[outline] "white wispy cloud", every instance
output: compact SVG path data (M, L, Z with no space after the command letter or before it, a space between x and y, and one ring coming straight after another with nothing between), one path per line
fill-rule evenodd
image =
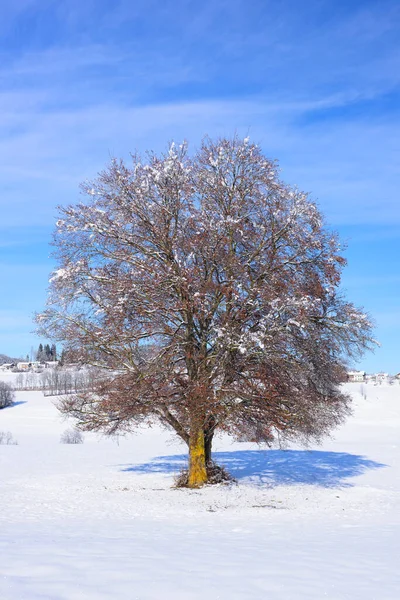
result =
M38 224L51 217L58 202L76 198L79 181L96 174L112 156L127 156L130 151L150 148L163 149L168 141L187 139L196 145L204 134L232 134L235 130L260 142L265 152L272 157L280 159L284 170L283 176L316 196L331 220L337 223L378 221L392 223L400 220L400 206L397 199L397 155L395 150L400 134L400 126L389 122L371 123L364 121L333 123L322 128L317 124L296 124L296 118L304 111L317 111L319 106L333 105L334 98L320 99L305 103L269 104L267 98L258 97L250 100L215 100L140 106L112 103L48 110L37 104L26 108L24 113L13 110L11 99L7 112L15 126L7 131L7 123L1 121L0 128L3 132L0 141L0 175L7 188L0 198L4 218L22 224L34 219ZM27 210L16 213L12 210L12 203L18 203Z

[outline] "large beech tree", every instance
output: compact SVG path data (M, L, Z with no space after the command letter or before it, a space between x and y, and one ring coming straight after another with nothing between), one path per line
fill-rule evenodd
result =
M166 155L133 156L131 165L115 159L94 182L83 185L84 202L61 209L54 237L55 255L58 265L51 278L48 307L38 318L40 332L80 357L82 361L104 367L106 374L95 391L64 397L59 404L61 411L76 418L80 428L113 434L130 431L140 423L157 421L172 429L189 446L189 487L205 484L214 433L220 429L241 439L262 442L318 439L343 420L349 410L349 398L340 388L346 362L373 344L368 317L343 298L338 288L344 261L337 236L326 228L317 206L303 193L279 180L276 163L267 159L256 144L236 139L205 140L195 155L189 155L186 146L172 146Z

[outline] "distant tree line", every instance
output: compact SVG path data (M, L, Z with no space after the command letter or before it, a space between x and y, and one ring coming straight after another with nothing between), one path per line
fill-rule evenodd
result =
M48 344L43 345L41 342L35 355L35 360L39 362L56 361L58 357L57 352L56 345L54 344L50 345Z
M47 369L40 373L19 373L15 380L14 389L20 391L31 391L36 390L43 391L44 395L48 396L72 394L84 390L93 391L100 378L104 379L104 372L94 368L71 369L54 368Z

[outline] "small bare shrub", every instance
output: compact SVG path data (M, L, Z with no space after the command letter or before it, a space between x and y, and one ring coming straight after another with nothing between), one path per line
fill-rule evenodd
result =
M74 428L70 428L72 429L68 429L63 432L60 438L60 443L67 444L82 444L84 441L84 437L82 433L78 430Z
M10 431L0 431L0 445L17 445L18 443L13 437Z
M10 406L14 404L15 397L15 393L11 386L5 382L4 381L0 381L0 409Z

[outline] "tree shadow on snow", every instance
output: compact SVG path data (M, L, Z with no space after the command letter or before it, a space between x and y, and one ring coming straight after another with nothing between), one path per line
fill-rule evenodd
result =
M19 405L25 404L28 402L26 401L15 401L10 405L2 408L1 410L4 410L13 408Z
M345 453L322 451L292 450L244 450L228 452L213 452L213 460L223 466L238 480L248 479L254 484L270 486L304 484L324 487L351 486L346 480L353 477L361 475L371 469L383 468L387 465L370 460L363 456ZM151 473L175 473L187 465L187 455L172 455L156 457L152 462L136 465L126 465L123 471L142 474Z

